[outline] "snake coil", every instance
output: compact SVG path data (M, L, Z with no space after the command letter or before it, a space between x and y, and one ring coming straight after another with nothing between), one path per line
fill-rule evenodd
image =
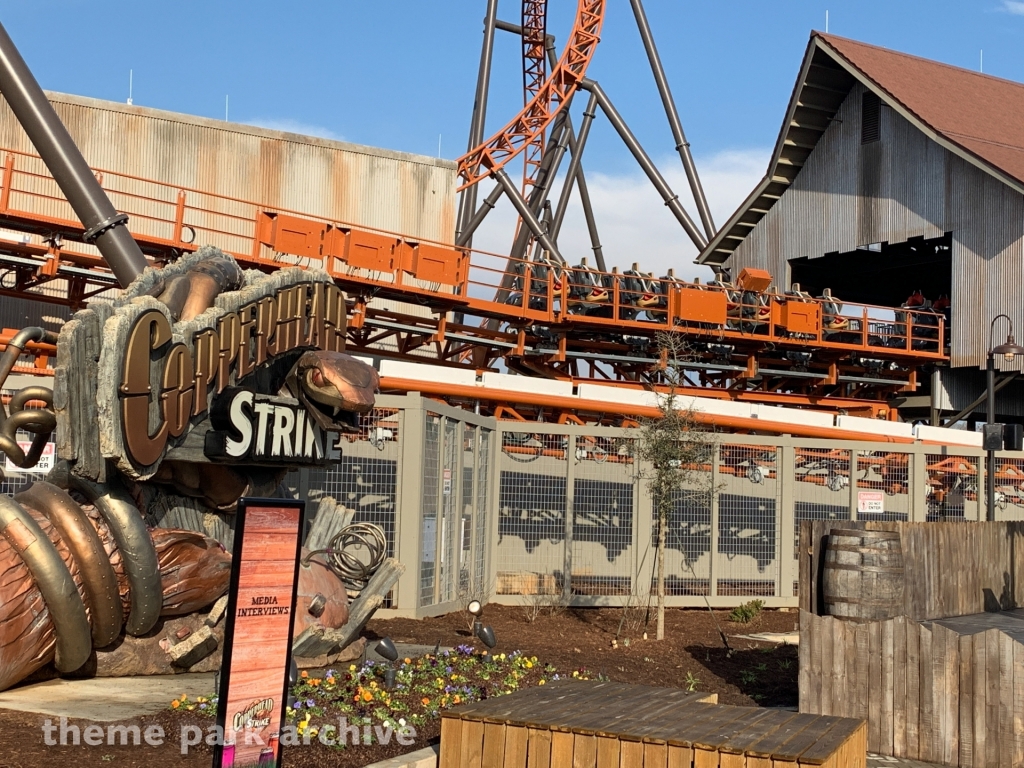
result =
M315 556L322 555L325 565L341 579L348 589L359 591L365 588L370 579L383 563L387 555L387 544L384 532L379 526L371 523L360 522L347 525L331 538L326 548L309 552L301 561L304 566ZM358 547L365 548L369 555L365 562L352 551Z

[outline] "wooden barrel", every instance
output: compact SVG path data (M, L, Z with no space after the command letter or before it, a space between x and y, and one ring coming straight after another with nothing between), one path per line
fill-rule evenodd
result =
M904 566L899 533L888 531L833 529L827 538L823 579L823 593L826 610L830 615L842 618L865 620L887 619L903 613Z

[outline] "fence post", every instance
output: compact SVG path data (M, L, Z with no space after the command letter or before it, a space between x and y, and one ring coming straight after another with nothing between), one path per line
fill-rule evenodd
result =
M857 475L858 477L858 461L859 449L855 447L850 450L849 477L849 486L850 490L849 505L849 519L855 522L858 518L858 510L859 504Z
M501 421L495 420L491 438L489 479L490 485L488 495L486 536L486 585L491 590L488 600L498 593L498 543L500 532L500 499L504 435Z
M409 393L400 411L400 434L401 447L396 475L398 479L396 491L396 508L395 557L406 565L406 569L400 578L395 589L395 607L408 615L413 615L419 606L418 591L421 566L421 505L424 440L424 411L419 393Z
M636 555L635 567L636 579L631 592L638 597L650 597L655 571L656 549L653 538L654 534L653 514L654 510L649 487L649 479L643 476L647 474L647 466L641 467L639 461L634 465L636 476L634 487L634 539Z
M778 572L780 581L776 594L780 597L794 597L793 586L797 577L795 545L796 526L795 519L795 489L794 484L795 448L787 439L787 443L779 446L777 456L777 469L779 480L779 491L777 523L780 537L778 555L780 562Z
M927 459L926 448L922 446L915 446L914 451L911 457L910 491L911 497L910 522L925 522L927 518L927 493L928 489L927 476Z
M712 458L711 475L711 518L709 570L709 584L708 589L709 597L717 596L718 592L717 579L719 570L717 566L719 558L719 534L720 518L719 501L720 497L719 486L720 481L719 472L721 449L721 443L714 445Z
M562 600L567 604L572 600L572 574L574 515L576 444L577 436L570 433L567 437L566 446L566 486L564 558L563 573Z

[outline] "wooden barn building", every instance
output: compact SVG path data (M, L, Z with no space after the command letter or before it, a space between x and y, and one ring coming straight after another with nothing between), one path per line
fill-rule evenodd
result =
M735 276L744 266L768 269L781 291L796 283L816 297L827 288L842 301L898 306L916 291L947 310L951 360L903 402L903 415L918 418L949 418L982 395L991 319L1002 312L1012 318L1018 338L1024 335L1024 85L827 34L812 33L766 176L699 256L700 263L724 266ZM997 394L997 413L1006 421L1024 421L1024 384L1013 380ZM995 344L1004 342L1009 328L1003 319L996 325ZM1019 357L1014 363L997 362L1007 374L1024 363ZM983 402L971 418L984 420Z

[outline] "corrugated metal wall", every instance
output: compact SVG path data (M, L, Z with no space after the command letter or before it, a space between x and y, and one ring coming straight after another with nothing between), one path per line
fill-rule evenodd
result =
M858 246L881 242L899 243L916 236L931 238L952 231L952 367L984 365L990 319L1001 312L1010 315L1017 327L1024 327L1024 302L1021 295L1024 279L1024 196L940 146L883 103L880 142L861 145L860 117L863 86L856 84L788 191L747 236L727 263L735 274L744 266L763 268L775 275L778 287L789 287L788 260L854 251ZM834 286L837 295L841 296L841 286Z
M452 161L292 134L141 107L64 94L47 93L56 110L91 166L300 212L316 217L371 227L442 242L452 242L454 234L456 167ZM30 142L5 102L0 99L0 146L33 153Z

